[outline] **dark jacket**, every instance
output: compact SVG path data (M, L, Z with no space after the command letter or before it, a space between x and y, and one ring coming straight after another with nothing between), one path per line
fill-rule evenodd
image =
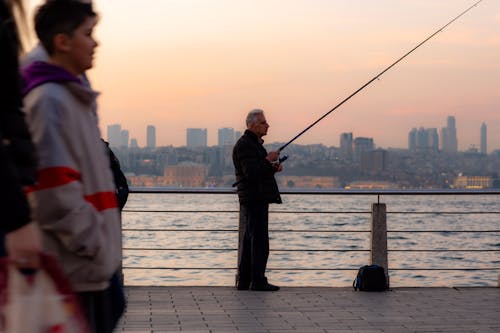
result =
M122 172L119 160L109 146L109 143L103 140L102 140L105 145L110 161L110 167L112 172L116 190L115 191L119 206L121 211L123 209L127 201L129 193L129 188L127 180L123 172Z
M18 59L18 44L15 23L4 2L0 0L0 138L0 210L2 214L0 226L0 230L8 232L19 228L30 222L29 207L26 198L22 190L22 186L34 185L36 177L36 163L35 150L24 118L24 114L21 110L22 106L21 82Z
M236 143L233 150L233 161L235 169L239 202L243 204L253 202L282 203L278 187L274 177L275 169L266 158L267 152L263 146L261 141L253 132L246 130L243 135Z

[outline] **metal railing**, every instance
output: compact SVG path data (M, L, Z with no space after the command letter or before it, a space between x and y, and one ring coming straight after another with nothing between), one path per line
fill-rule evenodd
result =
M413 228L409 229L386 229L386 236L390 241L404 235L433 234L458 235L473 234L475 238L484 235L498 239L496 246L485 248L463 248L458 244L445 248L441 246L435 248L419 245L421 247L400 248L389 246L383 255L398 253L414 254L421 255L427 253L479 253L495 254L500 252L500 229L497 225L490 228L486 227L474 230L460 229L443 229L425 230ZM483 196L500 196L500 190L342 190L314 191L295 190L281 192L285 196L305 195L338 196L369 196L376 199L376 205L380 205L382 198L408 196L460 196L464 195ZM441 211L430 210L426 211L397 210L385 212L389 219L396 217L421 216L426 218L482 215L491 215L495 217L500 217L500 203L498 210L480 211L469 211L465 210ZM230 238L237 239L237 223L234 228L198 228L188 227L178 228L168 227L136 228L124 226L123 231L127 233L202 233L231 234ZM388 273L396 271L480 271L484 272L491 271L500 273L500 258L496 257L489 266L433 267L425 267L402 265L394 265L388 259ZM158 244L154 246L126 246L122 249L127 253L141 253L145 251L176 252L210 252L217 253L238 251L236 247L174 247ZM142 209L126 208L123 212L124 216L131 213L147 214L219 214L225 217L238 215L237 204L234 210L200 209ZM234 190L226 189L176 189L154 188L134 188L130 193L151 195L160 194L176 195L181 194L187 195L208 194L212 195L229 194L235 194ZM125 264L123 270L168 270L172 271L195 270L209 271L214 270L224 270L234 272L237 267L201 266L193 266L187 261L179 265L171 265L167 262L161 265L150 266ZM373 240L369 248L291 248L283 247L272 248L270 252L289 253L371 253L372 258L382 255L374 252ZM368 236L374 232L370 228L358 229L327 229L313 230L306 228L286 228L276 229L270 228L270 235L287 234L363 234ZM269 211L271 215L306 214L322 216L333 216L341 214L352 214L374 218L372 211L362 208L353 210L323 210L319 211L287 210L278 209ZM311 266L291 267L269 267L268 271L354 271L360 267L354 264L341 267L317 267Z

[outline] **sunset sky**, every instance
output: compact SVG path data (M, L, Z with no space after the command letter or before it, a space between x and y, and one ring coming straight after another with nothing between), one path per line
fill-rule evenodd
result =
M95 33L100 43L94 67L89 73L94 88L102 93L99 99L100 126L105 137L107 125L120 123L141 146L145 145L146 125L156 125L157 145L186 145L186 127L208 128L208 145L216 145L218 127L229 127L243 131L245 114L252 108L263 108L271 127L265 142L287 141L417 44L475 2L467 0L107 0L97 0L93 3L101 18ZM340 132L353 132L354 136L373 137L377 147L407 147L408 133L413 127L440 128L445 126L447 115L455 115L460 150L479 145L481 123L488 125L488 152L500 148L500 0L485 0L461 19L439 34L296 141L301 144L321 143L338 147ZM30 10L41 1L30 0Z

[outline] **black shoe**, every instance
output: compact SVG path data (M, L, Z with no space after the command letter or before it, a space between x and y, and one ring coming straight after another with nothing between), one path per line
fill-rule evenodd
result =
M237 290L248 290L250 286L250 282L248 281L244 281L239 279L239 274L236 274L235 279L235 286Z
M281 288L279 287L271 284L266 281L267 282L259 283L252 283L250 286L250 290L257 291L277 291Z
M241 282L237 281L236 284L237 291L238 290L249 290L250 286L250 283Z

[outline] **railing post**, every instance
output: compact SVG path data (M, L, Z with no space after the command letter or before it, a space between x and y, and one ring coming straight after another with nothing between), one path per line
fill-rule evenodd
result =
M371 220L371 264L376 264L384 268L386 274L387 280L387 285L389 286L388 258L387 243L387 232L386 209L386 205L382 203L372 203Z

